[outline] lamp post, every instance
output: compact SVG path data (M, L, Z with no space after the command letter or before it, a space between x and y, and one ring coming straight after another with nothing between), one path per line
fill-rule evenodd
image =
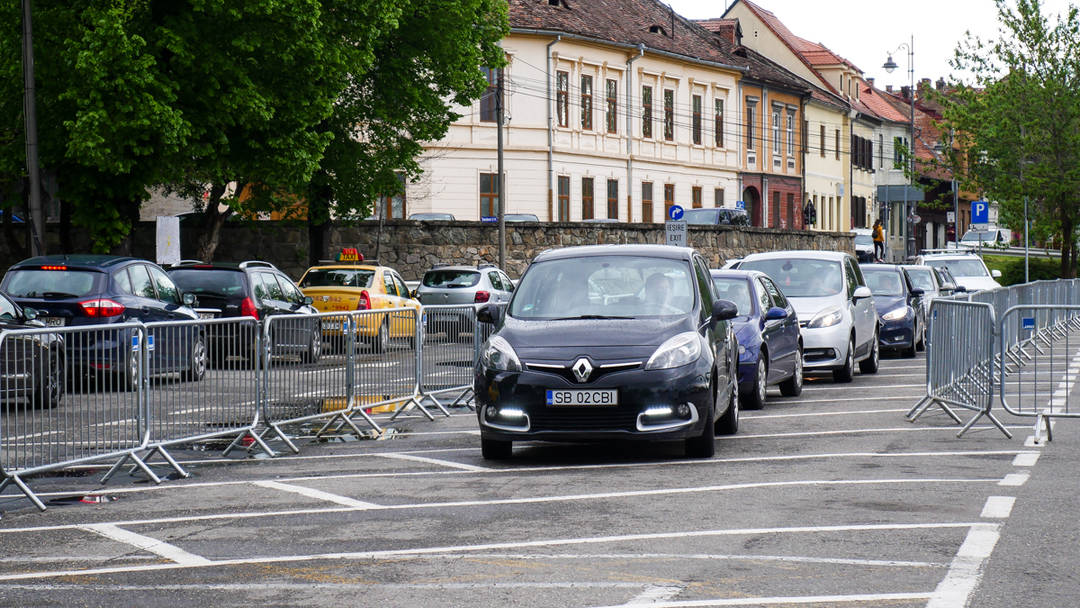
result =
M908 53L908 67L910 86L909 90L910 110L910 143L909 154L910 164L909 168L910 174L908 181L914 186L915 158L915 137L914 100L915 94L913 60L913 34L909 42L902 43L892 52L888 54L887 60L882 66L888 73L892 73L898 66L894 61L892 55L902 49L906 49ZM904 225L905 229L905 251L906 257L914 256L914 236L912 223L909 219L912 215L907 184L905 184L905 199L904 203L905 219Z

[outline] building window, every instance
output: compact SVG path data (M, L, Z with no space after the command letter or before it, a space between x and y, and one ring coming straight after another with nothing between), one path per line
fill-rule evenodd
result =
M642 86L642 101L643 105L642 116L642 136L645 138L653 138L652 128L653 108L653 101L652 96L653 90L651 86Z
M692 208L702 208L703 205L702 200L702 188L699 186L693 186L692 189Z
M607 132L613 134L617 132L617 81L609 78L606 82L606 122Z
M714 207L724 207L724 189L720 188L716 188L714 191Z
M499 199L499 180L497 174L491 173L480 173L480 217L494 217L498 215Z
M786 229L796 229L795 220L795 208L794 193L788 193L786 203L787 208L786 219Z
M825 157L826 145L826 128L823 123L820 127L820 155L823 159Z
M894 137L894 164L896 168L899 168L902 162L902 158L901 149L906 147L906 142L905 138L898 137Z
M674 138L674 90L668 89L664 89L664 137L666 141L672 141Z
M724 102L721 98L714 101L714 129L715 147L724 147L724 128L723 124L724 118Z
M746 150L755 150L755 136L754 129L756 104L752 102L748 102L746 106Z
M665 222L671 208L674 204L675 190L674 184L664 184L664 214Z
M497 122L497 79L499 70L486 67L481 68L485 75L488 85L480 100L480 122Z
M781 153L781 114L779 108L774 108L772 115L772 133L773 137L772 152L773 156L779 156Z
M840 159L840 132L838 128L835 132L835 159L838 160Z
M569 76L568 72L563 71L559 71L556 78L557 98L557 106L558 126L564 128L568 127L569 104L568 97L568 84Z
M611 219L618 219L618 180L612 179L607 179L607 217Z
M861 156L862 151L861 138L853 134L851 137L851 160L852 166L858 169L862 167Z
M378 202L381 208L377 211L386 219L405 219L407 210L405 188L405 177L403 173L398 173L397 176L400 187L400 193L391 196L381 195Z
M787 155L789 158L793 158L795 154L795 131L794 127L795 123L795 114L794 110L788 110L787 115Z
M772 227L779 228L781 221L781 200L779 191L772 191L772 217L770 218Z
M642 220L646 223L654 223L653 210L653 182L642 182L641 189Z
M692 136L693 144L697 145L701 145L702 141L702 119L701 115L702 109L702 97L699 95L692 95Z
M558 195L557 202L558 206L557 215L557 220L561 222L570 221L570 180L569 176L558 176Z
M879 134L878 159L879 161L878 168L884 168L884 159L883 154L884 150L883 135Z
M592 107L592 76L581 75L581 126L583 130L592 130L593 126Z
M582 219L592 219L594 216L594 204L593 206L594 197L593 186L594 182L593 178L582 178Z

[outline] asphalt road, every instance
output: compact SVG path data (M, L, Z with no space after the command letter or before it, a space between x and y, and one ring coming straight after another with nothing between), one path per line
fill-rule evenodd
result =
M1031 442L1031 420L1002 415L1013 440L984 424L957 440L957 424L934 408L912 425L903 416L924 393L925 361L918 359L884 359L878 375L857 375L851 385L811 379L800 398L785 398L772 390L765 410L743 413L739 434L719 439L713 460L685 460L680 445L515 444L514 459L496 464L481 459L475 414L458 407L432 421L412 414L380 423L393 430L377 440L302 437L300 456L219 458L220 441L179 448L174 453L193 476L154 486L137 477L120 476L103 488L94 481L102 467L83 467L84 477L48 477L32 480L50 509L40 514L23 498L0 499L0 606L48 605L487 606L789 606L1074 606L1080 597L1075 494L1080 437L1071 421L1059 422L1050 445ZM330 373L281 363L292 397L324 389Z

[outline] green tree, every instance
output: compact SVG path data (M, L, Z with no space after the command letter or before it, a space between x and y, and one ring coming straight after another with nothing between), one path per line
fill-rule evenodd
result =
M998 201L1003 219L1011 226L1022 226L1024 198L1029 200L1029 215L1038 231L1052 235L1061 252L1061 277L1075 277L1077 268L1077 237L1080 226L1080 20L1075 6L1053 21L1043 14L1039 0L1016 0L1015 7L1005 0L996 0L1001 33L997 40L986 41L970 36L956 50L953 67L973 74L972 82L953 82L947 95L938 96L943 106L943 127L955 131L958 144L949 155L949 162L966 189L984 191L990 200Z

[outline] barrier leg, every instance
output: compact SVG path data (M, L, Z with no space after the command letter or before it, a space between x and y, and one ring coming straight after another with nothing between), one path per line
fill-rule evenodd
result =
M431 421L435 420L434 416L417 400L414 395L403 407L397 409L390 419L393 422L402 413L416 407Z
M9 484L13 483L21 490L24 495L29 500L42 512L46 511L46 507L42 501L34 494L18 475L12 475L4 479L0 484L0 494Z
M190 474L173 458L169 452L160 446L156 448L157 451L171 468L173 468L175 472L183 478L189 478ZM149 455L144 459L149 460Z
M264 437L272 432L295 454L299 454L301 452L298 448L287 435L280 429L278 424L272 423L260 434L258 436L261 440L266 438ZM271 457L275 457L276 453L270 452Z

